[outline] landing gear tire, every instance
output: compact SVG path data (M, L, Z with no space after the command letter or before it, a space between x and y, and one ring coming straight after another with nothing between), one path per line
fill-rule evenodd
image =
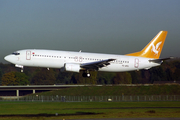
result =
M90 73L87 73L87 77L90 77Z
M83 73L82 76L85 77L90 77L90 73Z

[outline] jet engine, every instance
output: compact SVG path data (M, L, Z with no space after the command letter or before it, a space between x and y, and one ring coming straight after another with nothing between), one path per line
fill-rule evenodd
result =
M64 65L65 71L75 72L79 72L80 70L81 69L79 64L67 63Z

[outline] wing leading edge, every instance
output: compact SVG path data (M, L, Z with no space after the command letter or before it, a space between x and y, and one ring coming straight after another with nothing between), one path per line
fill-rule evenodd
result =
M117 60L115 59L107 59L105 60L92 62L86 63L81 64L80 67L83 68L87 70L99 70L99 68L105 67L111 64L109 63L114 60Z

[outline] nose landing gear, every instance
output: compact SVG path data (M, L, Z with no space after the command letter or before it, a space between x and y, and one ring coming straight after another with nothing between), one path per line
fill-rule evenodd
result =
M20 65L17 65L16 63L15 67L21 68L21 72L23 72L23 70L24 66Z

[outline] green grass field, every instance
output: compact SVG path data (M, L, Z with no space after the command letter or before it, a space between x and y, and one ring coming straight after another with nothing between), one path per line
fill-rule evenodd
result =
M176 85L172 84L173 85L160 85L140 86L88 86L82 87L66 88L58 90L50 91L49 92L37 93L35 94L46 96L57 96L55 95L64 96L113 96L120 95L121 97L122 93L124 95L180 95L180 85Z
M32 120L67 119L95 118L159 118L157 117L164 118L169 117L173 118L175 117L180 118L180 101L175 101L167 102L163 101L159 102L22 102L18 101L14 102L10 101L0 101L0 119L3 120ZM64 96L113 96L118 95L116 96L127 95L180 95L180 85L154 85L152 86L95 86L90 86L82 87L68 88L64 89L45 92L41 93L31 94L33 96L37 95L48 96L57 96L55 95Z
M162 117L160 118L169 117L179 117L180 119L180 101L175 101L177 102L0 102L0 119L3 120L13 119L14 120L19 120L23 119L32 120L40 119L44 120L49 119L71 119L90 118L137 118L141 117L145 118L154 117L152 118ZM34 115L32 116L22 116L24 115ZM38 116L35 115L40 115Z

